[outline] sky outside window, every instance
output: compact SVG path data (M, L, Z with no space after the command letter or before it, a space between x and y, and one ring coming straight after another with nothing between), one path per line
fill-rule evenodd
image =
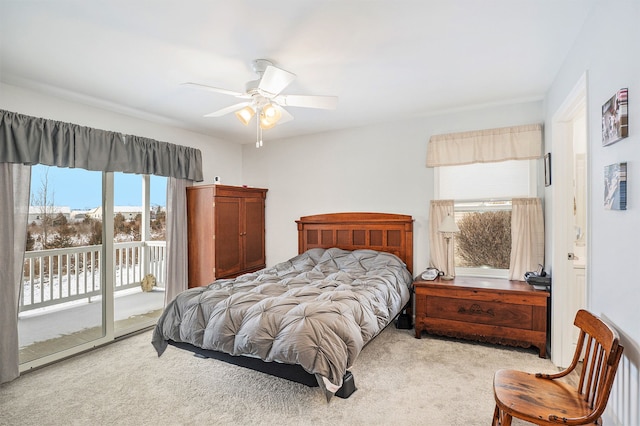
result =
M96 191L95 188L101 188L101 173L94 172L81 169L50 167L42 165L36 165L32 167L31 188L31 194L37 194L42 187L42 181L48 168L48 180L49 192L54 191L54 202L56 206L66 206L74 210L88 210L101 206L102 195L100 191ZM141 201L142 182L141 175L121 173L114 173L114 181L117 191L114 195L114 206L140 206ZM166 207L166 177L150 176L150 205Z

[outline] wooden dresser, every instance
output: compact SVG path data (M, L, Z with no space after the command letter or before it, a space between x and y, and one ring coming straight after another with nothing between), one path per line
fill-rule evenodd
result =
M457 277L450 281L438 279L434 281L424 281L419 278L414 281L415 299L415 336L420 339L422 331L434 334L523 347L538 347L540 357L546 357L547 334L547 313L549 292L533 289L527 282L475 277Z
M232 278L241 274L255 271L265 267L265 201L267 189L229 186L225 185L200 185L187 188L188 263L189 287L193 287L207 285L220 278Z

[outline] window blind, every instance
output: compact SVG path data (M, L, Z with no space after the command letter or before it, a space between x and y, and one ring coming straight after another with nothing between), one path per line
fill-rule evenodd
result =
M442 167L438 167L436 173L437 179L436 194L439 199L446 199L467 200L524 197L534 195L535 184L530 183L536 179L535 168L531 166L530 161L519 161L513 160L496 163L480 163Z

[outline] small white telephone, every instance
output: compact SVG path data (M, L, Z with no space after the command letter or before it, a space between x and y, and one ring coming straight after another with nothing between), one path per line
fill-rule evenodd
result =
M421 279L426 280L434 280L439 276L443 276L444 274L443 272L435 268L427 268L421 275Z

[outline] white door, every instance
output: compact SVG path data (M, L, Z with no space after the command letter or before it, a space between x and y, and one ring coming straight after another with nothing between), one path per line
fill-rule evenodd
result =
M573 173L573 210L570 222L574 231L571 240L572 248L567 257L570 261L569 270L569 282L572 287L569 292L568 309L568 314L573 315L580 309L586 307L587 264L586 260L587 248L587 213L586 203L587 197L587 169L586 154L587 150L586 121L586 108L581 108L571 120L573 147L572 165ZM573 327L571 335L571 346L566 347L568 352L573 355L579 336L578 327Z
M587 172L588 164L586 82L586 75L578 83L554 117L552 125L552 184L546 194L551 196L553 226L551 241L553 264L552 284L551 355L552 360L557 366L565 367L569 365L574 352L578 334L573 323L576 311L587 306L588 261L588 186Z

